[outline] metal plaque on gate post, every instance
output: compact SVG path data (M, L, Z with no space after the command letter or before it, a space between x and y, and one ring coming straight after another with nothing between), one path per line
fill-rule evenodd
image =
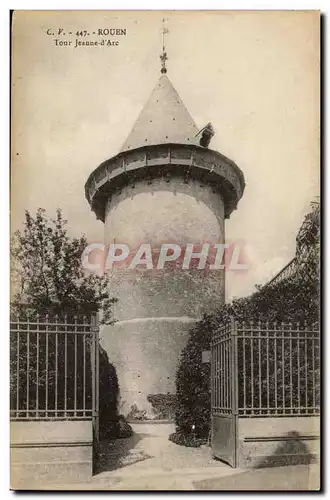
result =
M211 361L211 351L202 351L202 363L210 363Z

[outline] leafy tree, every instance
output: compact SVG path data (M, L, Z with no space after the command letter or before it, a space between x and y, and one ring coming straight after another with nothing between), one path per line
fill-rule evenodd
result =
M70 238L67 231L67 221L63 219L61 211L57 210L55 219L47 217L44 209L39 208L34 217L26 210L23 230L15 232L12 243L12 266L13 286L12 313L13 324L17 326L17 316L39 322L38 330L47 332L47 320L55 324L66 318L66 329L68 333L75 331L75 324L89 322L84 317L88 318L98 310L102 313L101 324L112 324L112 304L117 300L110 296L108 278L92 274L86 274L81 264L81 256L87 245L86 237ZM10 343L11 367L10 381L11 395L11 409L16 408L17 402L23 416L27 405L27 394L29 398L29 408L37 408L43 410L63 410L65 403L69 413L73 410L75 401L74 378L76 382L76 403L82 407L83 389L85 379L85 405L91 404L92 381L89 341L83 347L83 336L68 335L65 344L63 335L59 335L56 344L54 334L43 335L37 340L37 333L29 333L29 344L26 335L12 336ZM99 410L101 435L109 435L118 425L119 418L117 409L119 389L116 371L109 360L106 352L100 347L99 352L99 387L100 403ZM82 359L85 355L86 367L85 375L79 363L77 374L74 374L75 359ZM29 382L27 385L27 352L29 352ZM27 323L20 323L20 331L27 330ZM64 368L65 355L68 360ZM55 390L59 399L55 401ZM48 371L44 370L48 362ZM66 385L66 397L63 393ZM46 391L48 399L46 408Z
M57 210L55 219L47 217L44 209L38 208L35 218L26 210L23 231L16 231L12 241L13 286L15 290L12 302L12 309L13 313L37 314L57 314L62 316L65 314L84 315L88 316L97 311L102 311L102 323L108 324L112 323L112 304L117 300L110 296L108 281L106 277L93 274L86 274L81 264L81 256L87 245L86 237L70 238L67 231L67 221L63 219L61 210Z

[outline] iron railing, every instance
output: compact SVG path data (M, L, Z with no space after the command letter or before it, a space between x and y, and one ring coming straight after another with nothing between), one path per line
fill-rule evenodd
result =
M227 324L218 329L213 335L211 343L211 350L212 354L211 359L211 401L212 409L218 413L225 414L231 414L233 407L233 371L235 372L232 355L233 353L233 345L232 326L231 324Z
M96 317L78 317L40 316L31 317L19 317L11 318L10 329L10 412L12 420L83 419L90 418L96 415L98 408L98 328Z
M286 279L294 277L297 273L297 265L296 258L292 258L290 262L282 268L273 278L264 285L264 287L277 284Z
M286 323L276 324L232 321L215 332L212 339L212 359L211 364L212 392L212 413L221 415L236 414L244 417L269 416L299 416L318 415L320 411L320 377L319 328L318 324L308 325Z

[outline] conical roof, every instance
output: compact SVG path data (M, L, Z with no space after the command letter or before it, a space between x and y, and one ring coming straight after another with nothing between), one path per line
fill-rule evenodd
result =
M191 144L197 144L199 139L195 136L198 134L198 129L178 94L166 74L162 74L151 95L145 106L142 110L138 118L121 150L126 151L148 145L154 145L168 143Z

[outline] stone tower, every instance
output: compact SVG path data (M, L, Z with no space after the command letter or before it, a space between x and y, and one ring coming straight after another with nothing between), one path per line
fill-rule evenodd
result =
M125 244L133 251L143 244L151 244L154 257L162 244L178 244L183 250L187 244L195 244L197 249L204 243L217 244L225 242L225 220L235 208L244 191L244 176L234 162L208 147L214 132L211 123L199 130L166 74L166 54L163 50L161 76L120 152L97 167L88 178L85 189L87 199L96 216L105 223L105 244ZM102 330L102 343L117 371L125 414L134 403L141 409L151 410L146 397L150 394L175 393L175 373L180 353L187 341L189 329L205 312L213 312L225 299L225 278L223 270L182 269L181 263L176 267L165 265L163 270L147 269L142 266L131 271L125 265L114 268L110 273L111 292L119 301L114 307L115 324Z

